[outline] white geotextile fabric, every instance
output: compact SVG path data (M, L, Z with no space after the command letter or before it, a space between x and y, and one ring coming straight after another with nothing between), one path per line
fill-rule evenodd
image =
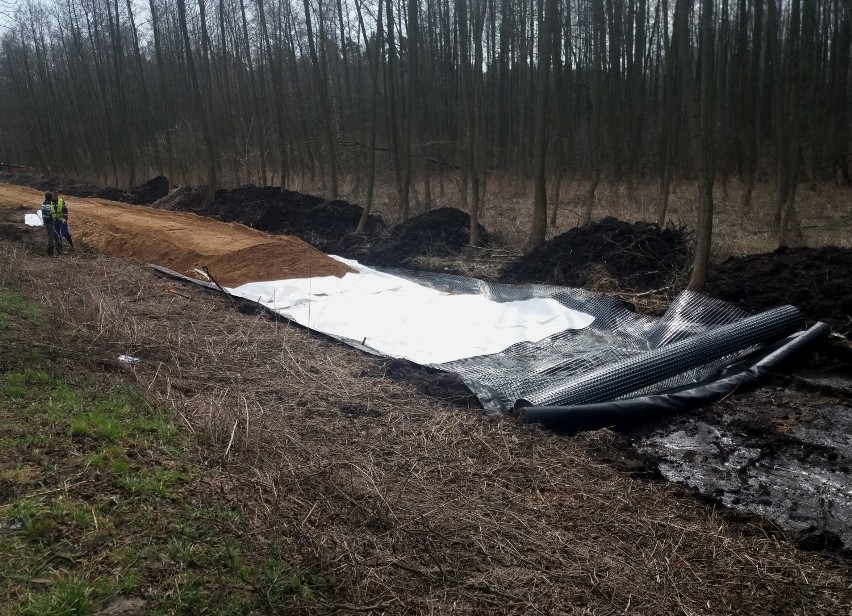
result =
M362 265L356 261L333 257L357 271L341 277L322 277L250 283L227 290L234 295L261 303L281 315L311 329L357 342L381 355L406 359L419 364L436 364L499 352L518 342L535 342L567 329L581 329L590 325L594 319L591 315L565 307L555 300L544 298L502 303L492 301L481 295L461 295L442 292Z
M29 213L25 214L24 221L28 226L44 226L41 212L40 210L36 213Z

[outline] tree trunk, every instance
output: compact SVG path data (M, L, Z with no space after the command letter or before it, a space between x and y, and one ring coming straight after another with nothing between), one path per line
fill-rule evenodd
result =
M715 172L714 159L714 139L715 117L713 0L702 0L700 25L701 37L701 75L699 105L700 148L699 163L701 168L699 178L699 197L696 226L696 247L692 274L688 287L690 291L703 291L712 246L713 208L713 188Z
M305 15L305 22L311 60L314 68L314 77L317 93L320 100L322 118L328 161L328 174L330 194L332 199L337 199L339 195L336 149L334 139L334 125L333 112L327 82L327 72L324 68L325 62L321 64L314 39L312 25L311 12L309 0L303 0ZM320 18L320 44L325 45L322 37L324 26L324 20ZM319 13L322 14L322 6L320 2ZM324 51L322 55L324 60L325 56Z
M207 182L207 198L208 202L213 200L217 186L217 157L212 138L212 131L207 119L207 115L201 95L200 87L193 59L193 55L187 26L185 0L177 0L179 20L184 46L184 50L196 111L200 118L208 157Z
M382 0L379 0L376 33L375 51L372 63L372 82L371 105L370 136L366 201L355 233L364 233L372 206L375 182L376 161L377 116L379 88L379 68L381 61L381 41L383 36L382 19ZM364 25L360 0L356 0L356 7L360 24L363 31ZM367 40L365 31L365 40Z
M145 127L145 132L149 140L150 148L155 167L161 176L163 173L163 165L158 146L156 132L153 126L149 89L146 82L139 42L138 35L133 13L131 0L127 0L126 4L134 47L134 54L137 71L137 77L139 84L142 97L143 111L143 116L142 121Z
M282 189L287 185L289 172L287 162L287 145L285 121L286 115L286 105L284 99L284 89L282 81L283 62L275 63L273 56L271 42L266 20L264 0L257 0L261 29L261 34L265 43L265 48L273 86L274 101L277 133L278 140L280 185Z
M546 125L548 121L548 100L552 44L552 32L557 10L557 0L540 0L538 4L539 16L539 66L536 99L535 135L534 140L534 166L535 188L531 229L525 250L530 251L544 243L546 238L547 224L546 156L548 142Z
M657 215L657 223L662 228L666 223L673 173L673 168L677 153L683 115L682 111L686 92L690 91L688 80L690 71L688 67L682 67L681 64L689 59L688 50L683 49L688 43L688 22L689 0L676 0L672 35L666 61L663 101L663 161Z
M170 89L167 84L166 73L167 69L165 64L159 28L158 12L156 8L154 0L149 0L152 34L154 41L159 80L160 95L167 100L163 106L164 110L166 128L164 132L166 151L166 173L170 182L175 182L174 155L174 149L172 139L172 124L174 113Z
M590 86L592 113L590 132L590 154L592 169L591 177L584 200L584 205L580 223L582 227L591 223L596 191L601 180L603 161L602 144L603 140L602 135L603 111L605 104L605 97L603 83L603 64L606 51L606 23L604 15L602 2L592 2L591 40L592 48L592 66L590 70Z

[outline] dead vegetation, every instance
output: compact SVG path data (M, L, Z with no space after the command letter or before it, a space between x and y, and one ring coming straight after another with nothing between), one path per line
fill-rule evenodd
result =
M299 327L235 310L223 297L163 279L144 267L89 253L76 253L56 269L32 244L2 242L0 284L40 301L78 341L75 353L99 360L106 369L122 371L157 403L172 409L194 436L197 458L210 467L210 485L251 520L247 541L260 529L281 534L284 555L292 564L320 574L327 583L316 613L577 613L698 614L757 613L847 613L852 605L848 559L801 551L759 522L735 518L671 485L619 471L607 460L616 454L615 435L606 431L567 439L506 419L494 419L418 393L411 385L382 376L375 359ZM115 359L124 353L142 358L136 367L126 367Z

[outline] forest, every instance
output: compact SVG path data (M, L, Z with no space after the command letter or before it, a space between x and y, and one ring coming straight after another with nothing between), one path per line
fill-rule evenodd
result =
M697 182L697 262L711 238L714 184L741 181L741 209L747 214L756 182L767 183L774 193L772 230L780 246L802 241L795 202L797 187L829 182L849 185L850 30L852 0L197 0L58 0L3 3L7 17L0 57L0 155L4 160L32 165L43 173L129 187L157 172L173 182L206 185L210 195L218 188L249 183L286 186L301 177L321 184L328 198L337 198L346 182L349 195L371 209L378 175L393 183L400 221L409 218L413 194L429 208L439 180L452 173L474 232L490 176L532 179L530 248L542 243L564 179L584 183L582 222L590 222L600 181L621 182L631 196L640 182L658 183L657 219L665 224L670 187L675 176Z

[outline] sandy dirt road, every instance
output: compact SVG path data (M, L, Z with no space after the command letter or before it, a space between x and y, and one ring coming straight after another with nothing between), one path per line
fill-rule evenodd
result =
M199 277L194 268L205 267L224 286L235 286L252 281L323 276L341 276L351 270L296 237L271 235L239 224L221 222L188 213L174 212L97 199L67 197L66 201L69 211L69 225L75 241L108 255L130 258L167 267L194 277ZM31 188L0 183L0 208L27 207L28 211L36 212L45 193Z

